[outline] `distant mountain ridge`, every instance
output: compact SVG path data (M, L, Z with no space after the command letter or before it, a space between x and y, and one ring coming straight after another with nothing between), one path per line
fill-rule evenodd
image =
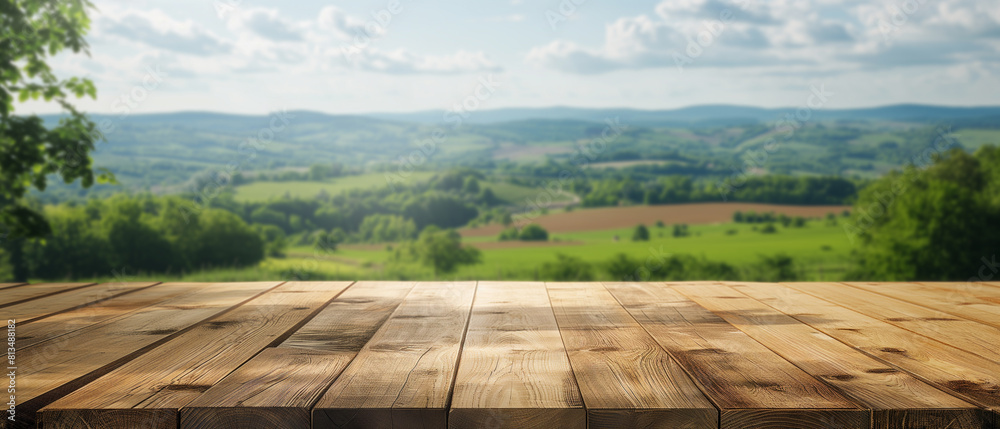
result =
M500 123L535 119L560 120L575 120L602 122L608 118L618 117L624 122L648 126L665 125L689 125L709 122L726 123L751 121L755 122L775 120L787 114L794 114L797 108L766 108L732 105L700 105L675 109L657 110L647 110L620 108L584 108L562 107L534 108L504 108L471 112L466 120L470 123ZM825 120L872 120L927 121L980 118L1000 116L1000 106L960 107L912 104L899 104L878 107L850 109L815 109L810 112L814 118ZM442 121L445 110L434 110L408 113L368 113L360 116L396 121L422 123L433 123Z
M502 108L469 112L463 121L470 124L495 124L526 121L580 121L601 123L610 118L618 118L623 123L652 127L663 126L721 126L745 123L774 121L788 114L794 114L797 108L766 108L732 105L699 105L675 109L647 110L620 108L585 108L563 107L528 108ZM1000 118L1000 106L962 107L910 104L899 104L878 107L850 109L815 109L811 111L812 119L825 120L868 120L930 122L990 118ZM388 113L330 114L312 111L289 111L299 123L314 123L337 124L350 128L372 126L379 122L394 122L398 125L413 124L427 125L448 123L447 118L455 116L444 110L433 110L403 113ZM167 123L184 124L195 127L208 125L244 128L250 123L259 123L265 116L194 111L183 111L170 113L132 114L125 117L111 114L90 114L95 119L109 118L119 122L135 125L154 123ZM60 115L42 115L47 121L56 121Z

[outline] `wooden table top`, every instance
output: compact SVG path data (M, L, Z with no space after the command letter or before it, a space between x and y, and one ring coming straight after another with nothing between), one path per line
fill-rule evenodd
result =
M14 415L6 414L0 427L87 428L533 428L996 428L1000 411L1000 283L789 283L701 282L655 283L422 282L352 282L142 283L0 284L0 312L15 342L7 371L13 377Z

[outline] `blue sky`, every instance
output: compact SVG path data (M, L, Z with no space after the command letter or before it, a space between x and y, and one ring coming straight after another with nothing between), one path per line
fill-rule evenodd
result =
M353 113L447 109L474 93L482 78L490 77L501 84L479 108L563 106L656 109L720 103L771 107L804 105L813 85L834 93L826 107L847 108L911 102L952 105L997 105L1000 89L1000 9L993 0L688 0L615 2L603 0L492 0L468 1L386 0L265 2L256 0L97 1L90 35L91 55L61 55L53 61L58 74L90 77L98 85L99 99L78 102L86 111L143 113L195 110L259 114L281 109L306 109L332 113ZM49 113L57 107L31 102L17 110Z

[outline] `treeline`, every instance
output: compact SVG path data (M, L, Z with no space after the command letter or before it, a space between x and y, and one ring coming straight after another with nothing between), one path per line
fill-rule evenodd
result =
M690 255L675 255L636 259L621 252L603 263L594 264L572 256L556 254L556 260L543 263L536 272L536 280L565 281L590 281L607 278L617 281L677 281L697 279L760 281L770 282L799 280L801 277L792 258L786 255L761 256L758 262L739 267L724 262L708 260L704 258Z
M264 258L264 241L259 233L234 213L220 209L190 210L190 201L175 197L134 196L118 195L106 200L91 200L83 204L66 203L45 208L45 216L51 225L52 233L43 239L24 242L23 261L9 261L13 264L25 264L32 278L67 279L108 276L115 272L177 273L216 267L241 267L255 264Z
M612 206L627 204L667 204L716 201L729 201L783 204L812 205L828 205L849 204L856 195L858 188L854 182L844 178L832 177L755 176L731 181L698 183L686 176L670 176L644 182L635 180L630 177L592 181L576 189L581 196L583 205L589 207Z
M1000 230L996 227L1000 222L1000 148L984 145L973 154L957 149L948 149L949 143L942 138L934 147L933 155L901 171L892 172L863 190L844 228L847 236L855 245L859 270L851 275L851 279L890 281L994 281L997 270L996 256L1000 250Z

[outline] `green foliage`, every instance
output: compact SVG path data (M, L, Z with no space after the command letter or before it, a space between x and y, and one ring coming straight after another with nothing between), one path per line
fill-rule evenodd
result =
M520 232L516 227L509 227L502 230L498 237L499 241L509 241L518 240Z
M284 233L273 226L262 226L262 232L253 229L235 214L219 209L200 209L191 202L174 197L162 198L145 195L134 197L120 195L106 201L92 200L84 206L59 205L46 207L46 215L52 226L52 233L43 240L29 241L26 253L30 276L43 279L74 279L107 275L113 271L156 273L179 272L211 267L241 267L255 264L264 258L265 242L261 235L274 236L270 249L280 248Z
M687 224L675 224L673 228L673 237L678 238L686 237L690 235L689 230Z
M764 234L772 234L777 233L777 229L774 224L775 223L768 223L762 228L761 228L760 232Z
M784 254L779 253L771 256L761 256L759 263L751 266L747 275L747 280L755 281L768 282L795 281L799 280L799 276L795 269L794 259Z
M429 226L422 231L416 241L408 243L397 250L396 255L397 259L415 259L423 265L433 269L435 277L440 274L452 273L460 265L469 265L479 263L481 259L481 254L478 249L470 246L461 246L461 235L455 230L442 230L434 226Z
M594 274L590 264L577 257L570 256L560 253L556 253L556 261L542 263L538 271L540 279L556 281L590 281L594 279Z
M612 279L620 281L680 280L739 280L740 276L736 269L730 265L722 262L716 262L688 255L674 255L657 258L648 258L644 260L634 259L623 253L619 253L604 264L605 269Z
M650 235L648 228L645 225L641 224L634 229L632 237L632 241L649 241Z
M413 239L416 235L416 225L412 220L396 215L374 214L364 218L359 229L358 235L359 239L365 242L377 243L401 241Z
M277 226L268 224L261 225L257 224L253 226L265 243L265 252L267 256L274 257L285 257L285 249L288 245L288 241L285 232Z
M849 238L858 242L857 260L861 268L855 276L859 278L885 280L963 281L977 279L984 262L996 253L996 243L1000 242L1000 231L995 227L1000 221L1000 206L996 192L1000 186L1000 159L997 148L987 145L972 155L955 149L937 158L924 169L913 167L891 173L862 191L850 219L843 226Z
M535 224L529 224L522 228L517 238L522 241L547 241L549 237L548 233L542 226Z
M26 281L27 267L23 258L23 239L45 236L53 230L40 212L26 203L24 198L29 189L46 190L49 175L56 175L68 184L79 179L84 188L96 182L88 154L95 149L94 142L102 137L95 124L70 104L69 97L97 96L92 81L75 77L61 80L53 73L47 62L51 56L68 49L74 52L86 51L87 46L83 36L91 24L87 14L92 5L84 0L23 0L15 2L4 2L0 9L0 227L12 238L4 243L11 253L15 278ZM55 127L47 128L38 116L14 116L15 93L19 102L42 99L47 102L57 102L67 114ZM106 171L95 176L99 182L113 182L114 176Z

